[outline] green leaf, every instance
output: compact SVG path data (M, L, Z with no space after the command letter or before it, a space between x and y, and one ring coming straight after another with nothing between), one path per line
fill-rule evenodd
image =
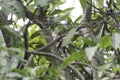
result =
M46 45L46 41L44 37L40 35L38 36L37 36L33 38L32 38L29 40L30 46L38 48L43 46Z
M70 14L72 9L74 8L68 8L63 11L61 11L61 13L54 19L59 22L64 20L68 17L69 17Z
M83 41L87 44L93 46L95 46L95 42L86 38L83 38Z
M23 80L31 80L31 78L29 77L24 77Z
M120 67L118 66L114 68L113 67L113 72L116 73L116 72L120 72Z
M99 46L102 47L106 48L112 45L112 43L111 36L109 35L107 36L105 36L101 38L99 42Z
M86 56L85 53L85 51L81 50L80 52L76 52L71 54L69 57L65 58L62 64L62 65L63 70L66 66L67 67L68 64L73 61L82 59L82 58Z
M20 78L24 77L20 74L16 72L10 72L5 75L6 77L15 78L16 77Z
M56 21L59 22L64 20L69 16L70 12L66 12L60 15L55 18Z
M35 6L41 5L39 6L43 7L47 5L49 0L35 0Z
M0 29L0 47L3 47L5 43L4 40L3 35Z
M74 9L73 7L69 8L66 9L62 11L64 12L68 12Z
M0 26L0 29L4 30L6 33L11 33L9 34L16 36L14 37L19 37L19 34L13 29L6 25L4 26Z
M14 55L15 56L10 58L12 58L6 66L7 66L12 69L16 68L18 65L19 61L18 56Z
M102 8L104 4L104 0L96 0L96 6L101 8L101 6Z
M120 47L120 33L114 33L112 36L112 46L116 49Z
M30 36L37 31L37 32L41 32L38 30L38 27L35 23L33 26L32 24L29 28L29 36Z
M20 49L21 48L16 48L12 47L11 48L7 48L8 52L9 51L15 52L22 53L25 51Z
M82 17L82 15L79 16L75 19L74 23L79 23Z
M46 65L39 65L41 66L36 66L31 70L31 74L32 76L36 76L37 74L41 74L47 71L48 71L48 69Z
M108 63L110 64L105 64L101 66L97 67L99 68L97 69L101 71L104 72L109 69L110 69L110 68L112 65L112 63Z
M49 3L49 8L48 9L49 13L53 13L55 10L55 5L51 3Z
M63 12L61 11L63 10L57 9L56 10L55 9L53 13L52 11L52 15L58 14Z
M30 38L32 39L41 35L40 31L36 31L32 34L31 34Z
M35 75L34 76L36 75L36 70L37 70L41 68L41 66L38 66L34 67L31 71L31 75Z
M89 60L91 60L93 56L94 56L96 51L98 47L98 45L97 45L93 47L89 47L85 49L86 53L87 56Z
M83 12L86 8L87 3L85 3L89 1L87 0L79 0L83 10Z
M71 29L67 35L65 37L62 43L62 46L66 46L71 42L72 36L73 38L75 31L76 33L77 28L72 28L74 29Z
M116 0L116 4L119 5L120 5L120 0ZM115 3L115 2L114 1L114 3Z
M110 77L105 77L100 80L110 80Z
M3 3L0 3L0 4L2 8L2 12L3 10L5 14L6 13L8 16L10 13L15 14L16 14L18 18L24 18L25 16L25 12L23 6L16 0L3 0Z
M9 55L7 51L2 50L1 52L0 50L0 57L9 57Z
M9 53L6 51L2 50L1 52L0 50L0 66L4 66L7 65L8 61L7 59L9 59L6 57L9 57ZM1 71L0 71L1 74L3 72Z

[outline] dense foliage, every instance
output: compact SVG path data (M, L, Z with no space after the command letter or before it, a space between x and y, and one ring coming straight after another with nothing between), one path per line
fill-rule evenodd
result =
M83 15L78 17L75 21L73 21L70 14L74 8L72 7L62 10L58 7L66 2L63 0L0 0L0 30L1 28L0 35L0 80L120 80L120 22L120 0L79 0L83 10ZM21 26L20 24L21 21Z

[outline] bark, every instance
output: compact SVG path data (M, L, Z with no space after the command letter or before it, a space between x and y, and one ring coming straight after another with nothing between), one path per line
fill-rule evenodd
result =
M86 7L86 8L83 12L82 18L80 22L80 28L81 26L85 26L85 28L81 29L80 30L81 33L82 31L83 37L90 39L92 39L92 33L90 31L90 26L92 25L88 25L92 22L91 16L92 12L92 6L88 4L86 3L87 4ZM96 69L94 68L92 68L93 78L93 80L98 80L98 73ZM94 58L91 60L91 63L95 66L97 66L98 62L99 61L95 59L97 58L92 57ZM92 4L92 0L89 0L90 4Z
M8 24L9 20L8 22L7 17L4 12L0 10L0 28L5 41L6 46L9 47L12 45L11 35L10 37L9 34L3 27Z

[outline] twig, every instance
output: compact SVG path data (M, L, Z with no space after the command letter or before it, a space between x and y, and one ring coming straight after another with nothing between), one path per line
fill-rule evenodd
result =
M44 46L40 48L36 49L36 51L41 51L51 46L58 41L63 37L66 35L63 35L58 38L54 40L45 46Z
M71 65L78 65L82 68L80 69L84 69L82 70L87 74L90 79L91 77L91 80L94 78L89 74L89 73L83 66L83 65L87 66L91 68L93 68L97 69L91 65L85 63L79 62L72 62Z
M41 51L48 48L53 45L63 37L66 35L63 35L61 36L55 40L47 44L47 45L37 49L34 51ZM32 53L31 56L29 58L27 63L25 64L28 65L31 63L31 62L34 56Z
M99 14L104 14L103 11L93 5L88 2L86 3L88 4L96 9L101 13Z
M113 19L115 23L115 24L119 29L120 25L118 19L116 17L115 13L113 11L112 15L110 15Z
M109 9L112 3L112 0L108 0L110 1L106 1L106 2L108 6Z
M26 6L27 6L34 0L30 0L27 4Z
M72 65L68 65L69 68L73 70L75 74L77 74L80 80L85 80L84 76L73 66Z
M62 63L63 61L64 60L60 57L56 55L51 53L42 52L32 51L28 51L27 49L27 51L29 54L38 55L50 57L52 57L58 60ZM75 74L77 75L80 80L85 80L85 79L81 73L73 66L71 64L67 66L69 67L68 68L72 69Z
M28 34L28 30L27 30L30 24L30 22L26 25L25 29L23 37L24 37L24 44L25 50L28 50L28 37L27 39ZM25 51L24 59L27 60L28 58L28 53Z
M28 23L28 25L27 23L24 33L23 37L24 35L24 42L25 50L29 50L28 49L28 36L27 38L28 34L28 28L31 23L30 24L30 19ZM27 60L29 56L27 52L25 51L25 54L24 59ZM35 14L35 13L37 10L39 6L37 6L37 7L30 18L31 20Z
M40 25L38 26L42 29L46 28L47 27L43 24L44 23L39 20L35 19L31 20L38 25Z
M26 60L28 60L29 56L29 55L26 50L28 50L28 28L30 24L31 26L30 20L29 20L28 24L25 26L25 30L23 34L24 40L25 53L24 58ZM32 19L34 17L35 13L37 10L39 6L37 6L37 7L33 13L29 18L29 19ZM22 69L24 67L22 63L20 61L20 64L18 64L18 68ZM20 1L19 2L22 4Z
M89 64L88 64L81 62L74 62L70 63L72 65L76 64L80 65L78 64L82 65L87 66L91 68L97 69L97 68Z

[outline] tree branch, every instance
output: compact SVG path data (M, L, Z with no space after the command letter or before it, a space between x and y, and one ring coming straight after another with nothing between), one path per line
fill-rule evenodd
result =
M87 74L90 79L93 80L93 78L89 73L83 66L83 65L87 66L91 68L91 67L97 69L91 65L85 63L79 62L73 62L69 64L74 65L79 65L83 71Z
M58 60L62 63L63 61L64 60L60 57L56 55L51 53L42 52L32 51L28 51L28 50L26 51L30 54L43 56L50 57L52 57ZM85 80L85 79L81 73L73 66L72 65L68 65L68 68L72 69L75 74L77 75L80 80Z
M47 44L47 45L40 48L36 49L36 51L41 51L48 48L49 47L53 45L63 37L66 35L63 35L58 38Z

